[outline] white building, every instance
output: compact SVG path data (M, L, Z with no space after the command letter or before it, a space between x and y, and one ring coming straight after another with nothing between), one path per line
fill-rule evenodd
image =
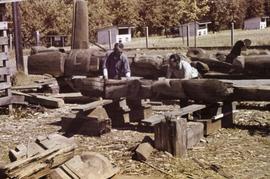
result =
M253 17L255 18L246 19L244 22L244 28L245 30L256 29L263 29L267 27L267 18L270 18L268 17Z
M204 23L196 22L197 23L193 22L189 22L191 23L185 23L187 24L180 25L179 30L179 36L183 37L187 36L187 30L189 30L189 36L195 36L195 30L196 32L196 36L201 36L208 35L208 24L211 22L202 22ZM196 27L195 25L196 23Z
M121 43L130 42L131 40L131 29L134 28L128 25L119 25L117 26L113 26L107 27L100 29L97 30L97 42L100 44L109 44L109 37L111 34L111 43L115 43L121 41L123 42Z

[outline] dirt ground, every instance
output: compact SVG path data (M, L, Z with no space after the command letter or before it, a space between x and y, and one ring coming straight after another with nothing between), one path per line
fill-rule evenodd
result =
M240 109L235 118L235 128L229 129L222 129L202 140L200 144L189 150L186 157L182 158L173 158L170 154L158 151L157 150L145 164L132 159L132 149L147 135L153 137L153 133L138 132L141 130L119 129L114 129L109 133L105 134L100 137L92 137L80 135L74 135L75 140L79 147L77 152L86 151L90 151L99 152L109 158L112 163L120 168L120 173L130 175L142 175L161 176L165 178L252 178L270 178L270 111L250 110ZM39 106L25 107L16 107L13 115L0 115L0 162L9 163L8 150L13 148L20 143L26 144L33 141L38 136L58 132L61 128L59 124L62 117L70 113L71 104L67 104L65 107L58 109L47 109Z

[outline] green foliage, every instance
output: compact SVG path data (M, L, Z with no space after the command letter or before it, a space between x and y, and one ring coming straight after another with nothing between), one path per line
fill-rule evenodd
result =
M256 17L260 17L264 15L265 13L264 14L265 8L265 0L247 0L248 8L247 6L246 18Z
M269 0L88 0L89 16L89 30L90 40L95 40L96 36L96 30L110 25L115 25L126 24L135 26L137 32L144 33L144 28L148 26L150 35L157 34L162 34L164 29L178 26L178 25L196 20L199 21L211 21L210 27L216 31L230 27L231 22L234 21L237 28L241 28L243 23L244 19L248 17L261 16L269 12L270 2ZM71 35L72 27L73 0L28 0L20 2L20 7L22 15L22 29L24 44L28 45L32 45L34 40L33 36L35 31L39 31L42 36L53 34L60 34ZM9 20L11 20L11 9L9 5Z

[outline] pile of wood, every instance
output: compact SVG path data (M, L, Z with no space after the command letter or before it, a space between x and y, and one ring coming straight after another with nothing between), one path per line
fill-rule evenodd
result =
M76 178L81 179L92 178L101 179L109 178L115 175L119 170L117 167L113 167L108 159L102 155L98 153L92 152L85 152L79 155L74 155L77 146L73 138L67 138L61 135L57 134L49 134L51 135L38 137L34 142L31 142L26 145L22 144L16 146L15 150L10 150L9 155L11 163L0 167L0 177L9 179L14 178L39 178L48 177L52 179L72 179Z

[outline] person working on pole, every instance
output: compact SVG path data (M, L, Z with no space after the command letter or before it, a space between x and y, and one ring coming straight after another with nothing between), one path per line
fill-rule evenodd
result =
M171 78L188 79L192 79L199 78L199 74L198 70L190 65L185 59L185 58L188 58L182 55L174 54L172 54L169 58L169 65L167 71L167 78Z
M113 52L109 53L105 59L103 65L103 75L105 79L121 79L121 77L125 77L130 78L131 74L130 68L127 56L123 53L123 51L124 45L121 43L116 43L114 46Z

